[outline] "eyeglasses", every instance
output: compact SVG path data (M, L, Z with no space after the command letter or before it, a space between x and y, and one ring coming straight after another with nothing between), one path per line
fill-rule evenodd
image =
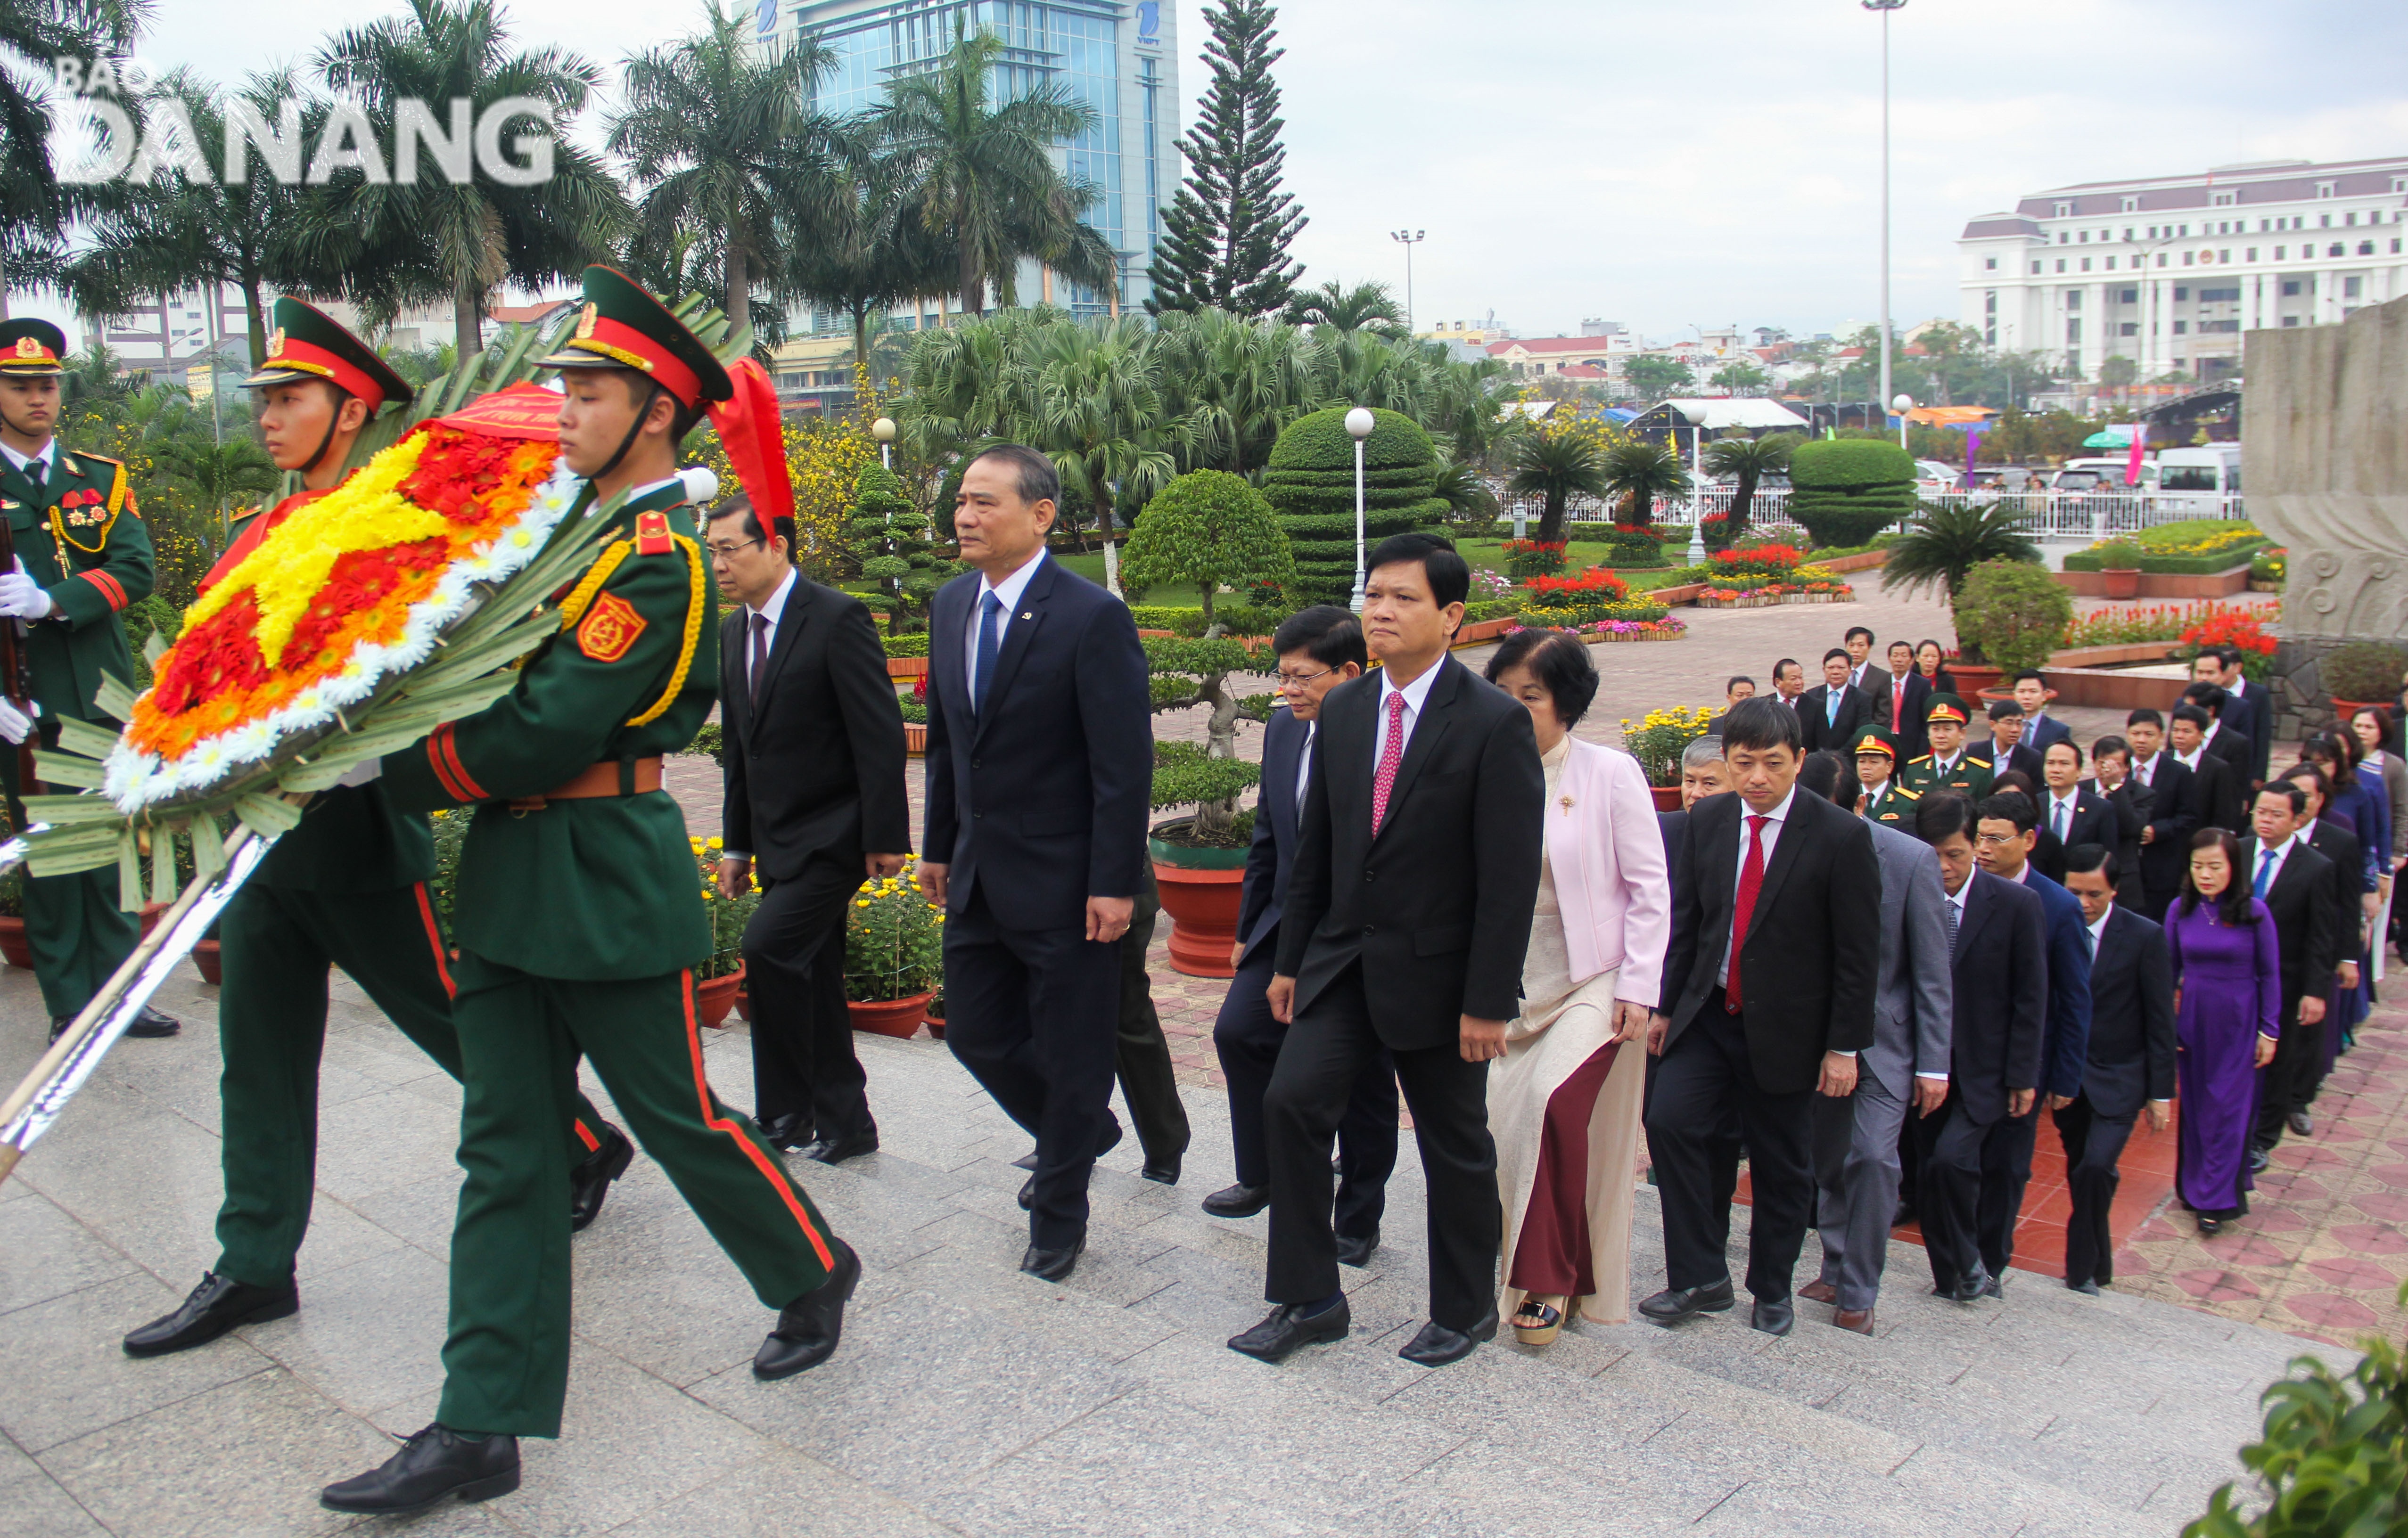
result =
M1274 675L1277 681L1283 689L1300 687L1319 677L1327 676L1337 670L1331 668L1326 668L1308 674L1292 674L1283 669Z
M1995 848L2023 836L2020 833L2003 835L1986 833L1981 833L1976 835L1975 842L1979 847Z
M705 548L709 549L713 559L732 559L747 548L764 544L766 539L758 537L730 544L715 542L706 542Z

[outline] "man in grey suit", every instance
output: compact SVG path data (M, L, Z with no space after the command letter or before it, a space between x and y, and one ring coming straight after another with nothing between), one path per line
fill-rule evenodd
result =
M1835 1305L1834 1325L1870 1336L1901 1177L1900 1132L1911 1104L1920 1117L1938 1110L1947 1096L1954 999L1941 866L1935 853L1919 839L1877 822L1870 824L1881 874L1879 964L1873 1045L1860 1053L1856 1089L1849 1096L1816 1103L1813 1148L1823 1259L1819 1278L1799 1289L1801 1297ZM1856 776L1840 754L1819 751L1809 757L1799 779L1799 787L1849 806L1856 800Z

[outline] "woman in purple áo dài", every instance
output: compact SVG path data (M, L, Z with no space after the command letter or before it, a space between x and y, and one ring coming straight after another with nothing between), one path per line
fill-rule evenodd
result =
M2194 837L2184 894L2169 912L2166 928L2178 999L2176 1025L2180 1107L2177 1194L2196 1215L2201 1234L2214 1234L2224 1222L2245 1213L2250 1180L2247 1157L2258 1090L2258 1069L2272 1059L2280 1029L2280 960L2271 912L2234 874L2240 867L2239 843L2223 829L2201 829Z

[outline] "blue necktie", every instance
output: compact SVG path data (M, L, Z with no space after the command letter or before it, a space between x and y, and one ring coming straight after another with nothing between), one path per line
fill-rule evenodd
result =
M2266 898L2271 882L2272 866L2276 858L2276 850L2269 848L2261 851L2261 862L2256 876L2253 888L2253 895L2261 902Z
M1841 699L1839 691L1828 691L1827 708L1827 724L1835 727Z
M983 595L975 649L975 676L972 689L974 716L982 717L998 656L997 620L1002 607L998 596L990 591Z

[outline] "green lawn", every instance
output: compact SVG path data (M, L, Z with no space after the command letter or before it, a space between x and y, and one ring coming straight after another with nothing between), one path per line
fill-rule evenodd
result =
M1173 583L1147 590L1140 602L1150 605L1177 606L1200 606L1201 594L1192 583ZM1103 585L1105 577L1103 553L1099 550L1090 553L1054 554L1054 558L1068 569L1098 584Z
M1506 565L1501 541L1494 540L1458 541L1457 549L1474 568L1484 566L1503 574ZM1575 574L1606 561L1612 549L1606 543L1576 541L1567 542L1565 573ZM1634 592L1671 584L1681 569L1676 565L1660 568L1622 569L1618 573Z

